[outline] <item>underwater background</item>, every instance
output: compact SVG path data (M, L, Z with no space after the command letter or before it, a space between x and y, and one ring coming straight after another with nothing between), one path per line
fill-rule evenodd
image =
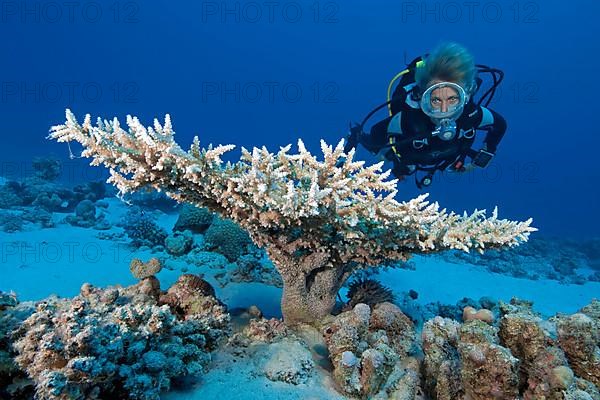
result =
M241 148L266 147L272 152L301 138L309 152L320 155L320 138L333 145L347 136L349 122L360 122L370 110L385 101L388 83L408 62L446 40L462 44L473 54L477 63L501 69L506 75L490 106L507 120L508 128L491 166L464 175L438 174L427 191L441 206L457 212L499 208L500 217L516 221L532 217L535 231L527 244L505 252L492 252L482 255L451 252L422 257L372 276L394 294L396 303L418 326L437 315L461 319L463 307L486 308L486 298L507 302L514 296L531 300L545 319L557 313L574 313L600 295L600 169L597 164L600 131L595 110L600 92L598 47L600 3L591 0L565 1L319 1L22 1L0 0L0 116L3 142L0 151L0 213L1 233L0 293L14 293L19 301L39 301L52 294L73 298L86 281L100 287L135 284L139 277L130 273L131 259L160 259L160 287L167 288L184 273L198 273L215 287L217 298L244 318L250 306L257 306L265 317L280 318L281 279L263 252L253 247L245 234L224 220L212 221L183 238L175 227L181 219L182 207L156 194L119 201L113 186L100 184L109 177L105 167L90 167L88 158L70 158L67 145L45 139L51 126L63 123L67 107L82 121L85 114L110 119L136 115L144 125L170 114L178 143L186 150L198 134L201 145L236 144L225 160L237 161ZM225 374L209 376L196 386L170 398L211 398L222 392L226 398L337 398L339 390L308 391L305 378L293 383L298 386L262 392L263 378L245 380ZM409 200L423 193L411 177L398 184L397 201ZM31 392L6 391L10 381L2 379L1 395L28 396ZM356 157L373 164L377 159L359 146ZM242 395L226 391L247 383L249 391ZM218 356L219 362L208 369L232 372ZM253 376L248 361L238 374ZM150 227L151 241L136 230ZM57 244L49 254L41 244ZM137 398L155 398L141 390ZM385 118L381 111L369 123ZM76 157L82 147L71 144Z
M46 128L59 122L65 108L104 117L135 115L145 121L171 113L182 146L198 133L205 144L231 143L249 148L263 145L274 149L302 138L310 150L318 149L320 137L333 144L347 134L349 121L360 121L372 108L384 102L389 80L416 56L426 53L441 41L456 40L472 52L477 62L504 70L505 79L491 106L507 119L508 129L491 170L454 181L443 179L431 187L432 196L452 209L489 208L497 204L509 216L531 215L544 233L557 235L592 236L599 220L596 151L599 138L592 109L598 91L597 66L598 2L580 1L568 4L558 1L482 2L467 6L459 2L410 2L376 1L367 3L353 0L341 2L276 2L271 6L256 2L186 2L173 5L161 2L76 3L68 8L52 2L3 3L2 40L2 118L6 132L1 159L16 162L50 152L62 157L65 147L46 142ZM412 181L401 184L401 194L408 199L418 193Z

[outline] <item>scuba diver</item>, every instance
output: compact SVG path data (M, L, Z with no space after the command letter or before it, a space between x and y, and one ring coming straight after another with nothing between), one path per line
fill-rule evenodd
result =
M394 77L388 86L388 101L371 111L361 123L351 127L345 148L346 153L360 144L370 152L393 163L392 171L399 180L404 180L406 176L414 174L417 187L422 188L431 184L435 171L467 172L476 167L485 168L491 161L506 130L506 123L503 117L487 107L503 77L503 71L474 63L473 58L465 48L455 43L446 43L440 45L425 57L418 57L409 64L407 68ZM493 81L492 86L476 103L473 98L483 81L477 73L491 73ZM379 110L388 106L389 116L373 125L369 134L364 132L365 123ZM484 146L477 151L471 148L475 141L477 131L485 131ZM391 98L390 94L395 81L402 77ZM421 179L416 176L418 172L426 173ZM472 160L465 164L466 156Z

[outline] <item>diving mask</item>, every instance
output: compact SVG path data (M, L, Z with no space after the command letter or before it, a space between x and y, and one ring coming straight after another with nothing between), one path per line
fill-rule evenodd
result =
M430 117L437 127L431 134L443 140L448 141L453 139L456 135L456 120L461 114L468 99L468 95L460 85L450 82L439 82L428 88L423 94L420 101L420 106L423 112ZM443 105L444 100L447 104Z

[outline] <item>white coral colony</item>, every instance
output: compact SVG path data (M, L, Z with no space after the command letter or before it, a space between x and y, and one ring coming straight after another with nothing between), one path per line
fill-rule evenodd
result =
M284 281L282 310L286 323L314 322L329 314L334 304L337 291L353 270L365 265L378 265L391 260L405 260L412 254L454 249L466 251L514 246L526 241L535 228L531 227L531 219L519 223L498 218L496 209L488 219L482 210L461 216L426 201L427 193L405 202L395 201L397 180L388 180L391 171L382 172L382 163L365 167L363 161L354 161L354 150L343 154L343 139L334 147L321 140L322 160L311 154L299 139L297 154L289 154L290 146L283 147L274 155L265 148L243 149L239 162L224 165L221 157L236 146L228 144L202 149L196 137L189 152L183 151L175 141L170 117L166 115L164 126L155 120L153 127L145 128L136 117L127 117L128 131L124 130L116 119L100 121L93 127L89 115L79 124L71 111L67 110L65 124L52 127L49 137L60 142L76 141L84 145L82 156L92 157L92 165L104 165L110 169L110 180L123 194L146 186L161 190L173 199L205 207L235 221L247 230L255 243L265 248Z

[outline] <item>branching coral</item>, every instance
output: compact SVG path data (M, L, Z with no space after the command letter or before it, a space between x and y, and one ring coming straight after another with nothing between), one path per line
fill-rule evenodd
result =
M531 220L516 222L499 219L495 209L490 219L485 217L485 211L477 210L471 215L458 215L426 201L426 194L406 202L396 202L396 180L388 180L391 171L381 172L382 162L365 168L363 161L354 161L354 152L343 154L343 139L335 148L322 141L321 147L324 157L320 160L309 152L300 139L297 154L289 154L291 144L272 154L264 147L249 151L243 148L240 162L224 164L220 156L236 147L230 144L202 149L196 136L189 151L185 152L176 144L170 117L166 116L164 126L155 119L153 127L144 127L136 117L127 116L127 130L116 120L99 120L94 127L88 114L81 125L68 109L65 124L52 127L49 137L60 142L76 141L84 145L82 156L93 158L91 165L106 165L110 170L110 181L123 193L150 187L164 191L171 198L206 208L240 224L258 246L264 247L283 278L282 312L287 323L316 322L328 314L334 306L336 293L353 270L368 265L377 265L394 260L405 260L413 253L427 253L445 249L478 250L516 245L526 240L532 231Z
M160 290L158 282L154 277L149 277L130 287L96 288L89 284L82 285L80 295L70 299L49 298L37 304L35 312L20 324L14 332L15 361L35 383L35 399L61 400L66 399L126 399L155 400L160 398L160 392L169 389L174 379L202 374L210 359L210 353L229 332L229 315L213 296L214 292L194 293L195 308L182 315L170 304L159 301ZM177 289L174 285L167 293Z

